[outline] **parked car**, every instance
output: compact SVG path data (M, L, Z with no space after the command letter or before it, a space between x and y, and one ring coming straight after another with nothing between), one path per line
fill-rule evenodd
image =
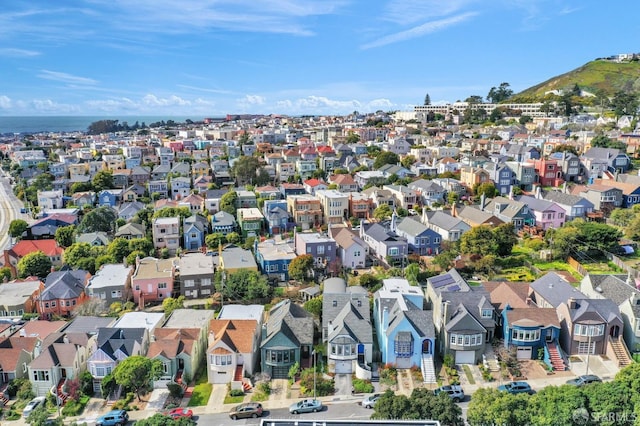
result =
M524 393L533 394L534 392L533 390L527 382L520 381L516 382L510 382L499 386L498 389L500 391L507 392L513 394Z
M455 403L459 402L464 401L465 397L464 392L461 386L457 385L446 385L438 388L434 390L434 394L437 396L442 393L447 394Z
M23 416L24 418L28 418L31 413L40 405L44 403L45 399L45 397L37 397L33 399L24 407L23 412Z
M582 375L567 381L566 383L570 385L577 386L581 386L602 381L599 376L593 375Z
M373 407L377 401L382 395L382 394L377 393L365 397L361 403L362 406L369 409Z
M167 416L173 418L173 419L184 418L192 418L193 416L193 411L190 409L178 407L171 410L167 413Z
M129 418L128 413L124 410L113 410L100 417L96 421L96 426L124 426L128 422Z
M232 420L236 420L242 418L253 418L262 417L263 413L263 406L259 403L245 403L237 406L232 409L229 415Z
M313 399L305 399L292 404L289 408L290 414L296 414L312 412L317 412L322 410L322 404L319 400Z

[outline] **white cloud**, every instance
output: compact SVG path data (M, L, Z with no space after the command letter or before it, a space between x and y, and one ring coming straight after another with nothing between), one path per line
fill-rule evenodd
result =
M458 12L478 0L448 0L444 1L440 0L392 0L385 6L386 12L384 19L401 24L408 24L454 14Z
M262 96L258 95L246 95L242 100L242 101L252 105L262 105L264 104L266 99Z
M359 108L363 105L357 100L341 101L336 100L332 100L326 97L320 96L309 96L305 98L299 99L294 103L301 108L323 108L327 107L336 109L349 108Z
M93 79L85 77L77 76L63 72L59 72L47 70L41 70L37 76L40 78L55 81L71 84L84 85L93 85L97 83L97 81Z
M0 96L0 109L10 109L12 106L12 102L10 98L5 95L1 95L3 96Z
M19 57L32 57L36 56L41 55L41 52L30 50L15 48L0 48L0 56Z
M49 99L35 99L29 102L30 108L39 113L50 114L57 114L61 113L65 114L78 113L78 107L73 105L66 104L62 104Z
M148 106L160 107L173 106L186 106L191 104L191 102L180 97L175 95L172 95L167 98L160 98L155 95L151 94L147 94L142 98L142 103Z
M367 107L370 109L389 108L394 106L395 104L391 101L388 99L375 99L367 103Z
M427 22L418 26L380 38L379 39L361 46L362 49L369 49L383 46L411 39L446 29L451 26L465 21L477 15L474 11L465 13L434 21Z

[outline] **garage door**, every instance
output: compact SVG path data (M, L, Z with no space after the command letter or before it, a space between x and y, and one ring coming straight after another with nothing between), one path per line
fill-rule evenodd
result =
M288 377L289 368L287 367L272 367L271 373L271 378L274 379L287 379Z
M473 351L456 351L455 362L457 364L475 364L475 352Z
M525 360L532 359L532 347L518 347L517 350L517 359L520 360Z
M338 374L351 374L352 372L352 362L350 361L336 361L335 368L335 373Z

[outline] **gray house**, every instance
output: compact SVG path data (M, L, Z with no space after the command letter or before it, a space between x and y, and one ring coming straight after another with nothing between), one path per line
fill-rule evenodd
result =
M303 368L311 366L311 361L313 346L314 324L313 317L301 307L286 299L274 306L270 311L268 320L262 329L262 340L260 348L262 372L269 374L271 378L287 379L290 367L297 362Z
M105 306L108 307L115 302L124 302L128 300L128 296L127 292L131 286L131 276L133 272L133 267L120 264L105 264L97 271L95 275L91 277L87 285L87 294L104 302Z
M579 196L558 191L548 191L543 197L545 200L554 202L563 209L567 220L572 220L576 218L584 218L589 213L594 212L594 204L585 198Z
M361 286L347 286L345 281L341 278L330 278L324 281L322 327L322 339L327 345L328 363L329 371L338 374L351 374L355 373L358 378L371 379L371 367L373 347L373 336L369 304L368 292Z
M181 255L178 262L177 282L179 283L179 293L189 299L204 298L209 297L214 293L213 280L215 268L213 261L213 257L199 252L194 252Z

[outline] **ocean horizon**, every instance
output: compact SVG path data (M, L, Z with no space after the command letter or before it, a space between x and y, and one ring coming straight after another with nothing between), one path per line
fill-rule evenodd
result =
M195 121L201 121L206 117L198 116L0 116L0 134L27 134L53 132L53 133L66 132L75 132L77 131L86 132L91 123L101 120L117 120L121 123L126 122L132 126L137 120L140 124L144 123L148 125L155 122L172 120L176 122L184 122L188 119Z

